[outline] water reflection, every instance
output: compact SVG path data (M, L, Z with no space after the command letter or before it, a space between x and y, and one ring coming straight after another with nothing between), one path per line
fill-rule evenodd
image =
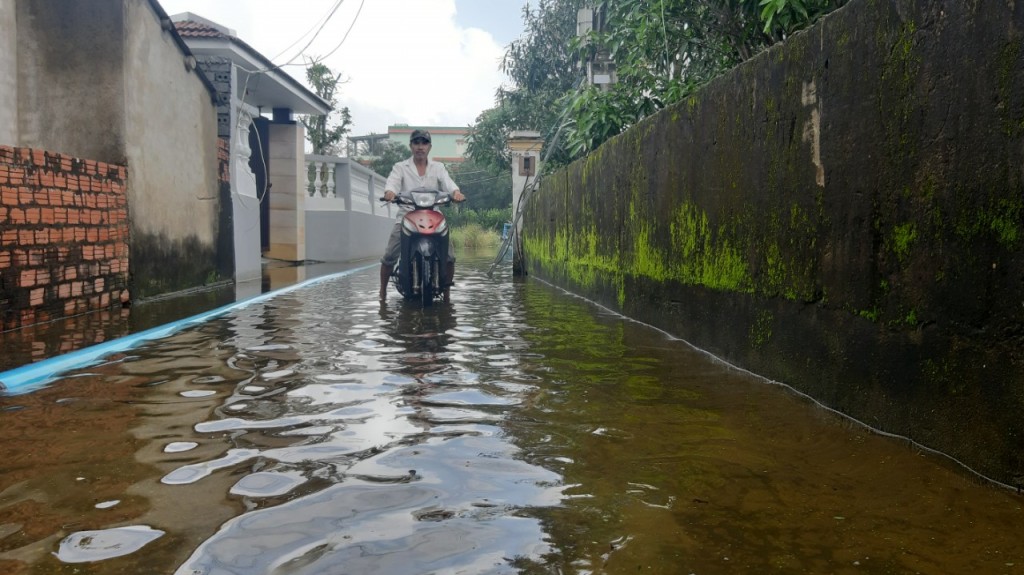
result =
M1024 533L1020 497L975 483L946 463L855 427L785 391L719 364L685 345L536 282L512 282L506 270L488 280L486 259L465 261L453 304L425 310L393 300L380 307L372 272L310 286L149 344L38 392L0 399L0 572L5 573L212 573L691 573L804 572L812 573L1007 572L1024 563L1019 546ZM127 545L124 534L163 535L101 557L88 548Z

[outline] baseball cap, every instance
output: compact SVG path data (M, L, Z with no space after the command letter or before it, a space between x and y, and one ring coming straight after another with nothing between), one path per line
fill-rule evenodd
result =
M410 142L420 138L425 139L429 144L431 141L431 136L428 130L416 129L411 134L410 138Z

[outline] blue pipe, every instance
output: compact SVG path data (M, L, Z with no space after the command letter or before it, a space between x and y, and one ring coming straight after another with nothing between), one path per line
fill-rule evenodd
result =
M129 349L150 340L166 337L189 326L202 323L231 311L238 309L320 282L349 275L370 268L376 264L372 264L357 268L314 278L179 320L72 352L42 360L0 373L0 395L12 395L30 392L45 386L59 378L59 374L75 369L97 364L107 355Z

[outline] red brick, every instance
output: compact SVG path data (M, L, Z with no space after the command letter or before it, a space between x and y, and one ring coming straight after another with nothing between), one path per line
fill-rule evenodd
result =
M86 241L96 244L99 240L99 230L96 228L88 228L87 233Z
M36 284L36 270L32 269L22 270L19 276L19 280L18 287L25 288L34 287Z
M28 246L34 244L34 234L32 230L18 230L18 242L22 245Z
M17 230L11 229L0 232L0 244L7 245L13 245L17 244L19 235Z
M25 184L26 180L26 174L24 168L16 167L12 166L9 171L8 178L8 183L15 186L19 186Z
M73 266L66 266L63 270L62 277L65 281L77 279L78 273L77 267Z
M62 299L66 299L70 297L71 293L71 288L70 284L66 283L62 283L57 286L57 290L58 298Z
M45 290L41 288L30 290L30 306L38 306L43 304L44 300Z
M18 188L19 196L18 203L24 206L29 205L33 203L35 198L34 191L30 188L23 186Z
M29 208L25 210L24 222L28 224L36 224L40 223L41 213L39 208Z
M46 245L50 243L49 229L43 229L39 230L34 230L34 240L35 244L40 245Z
M11 261L11 254L8 252L0 252L0 269L4 269L10 267Z
M71 287L72 297L78 297L82 295L83 291L83 282L79 281L75 281L77 282L72 282Z
M39 172L39 182L41 186L45 187L50 188L54 187L55 183L54 176L51 172L45 171Z
M11 206L14 206L19 204L18 188L7 186L0 186L0 204Z

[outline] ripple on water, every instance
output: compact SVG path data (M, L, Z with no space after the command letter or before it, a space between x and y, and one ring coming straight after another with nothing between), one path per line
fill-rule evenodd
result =
M180 485L192 483L208 476L216 470L236 465L259 455L259 451L254 449L230 449L226 455L220 459L183 466L170 472L161 479L161 483L172 485Z
M187 390L179 393L179 395L189 398L195 398L208 397L216 394L216 391L210 390Z
M250 497L271 497L283 495L305 482L306 480L301 473L294 471L279 471L275 472L255 472L243 477L231 487L230 493Z
M147 544L164 535L164 531L157 530L148 526L134 525L103 530L83 531L74 533L62 540L55 555L61 561L67 563L81 563L99 561L127 555L140 549Z
M198 442L171 442L164 447L163 451L166 453L177 453L192 450L198 446Z

